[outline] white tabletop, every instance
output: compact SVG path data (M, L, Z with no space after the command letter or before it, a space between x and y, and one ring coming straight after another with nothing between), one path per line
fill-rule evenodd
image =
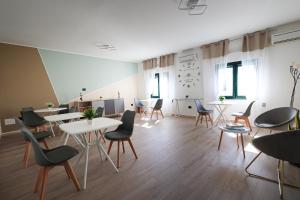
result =
M228 128L224 125L222 125L218 127L225 132L236 133L249 133L250 131L250 129L245 127L243 127L240 129L236 129Z
M222 101L224 102L218 101L211 101L213 102L209 102L208 105L232 105L233 103L229 101Z
M39 113L45 113L52 112L56 112L67 109L66 107L58 108L50 107L52 108L46 108L34 110L34 112Z
M44 119L50 122L55 122L64 120L68 120L80 118L83 116L83 113L79 112L75 112L73 113L69 113L61 114L46 116L45 115Z
M121 121L109 118L99 117L101 118L95 118L93 119L91 124L88 123L88 120L83 120L67 123L65 123L58 126L65 132L69 134L73 134L73 135L85 133L107 128L118 126L122 124L122 122Z

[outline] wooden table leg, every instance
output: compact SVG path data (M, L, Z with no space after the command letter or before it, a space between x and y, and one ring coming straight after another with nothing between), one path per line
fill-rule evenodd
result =
M223 135L223 130L221 130L221 133L219 141L218 149L219 151L220 147Z
M242 149L244 158L245 160L245 152L244 147L243 134L241 132L240 134L242 146Z

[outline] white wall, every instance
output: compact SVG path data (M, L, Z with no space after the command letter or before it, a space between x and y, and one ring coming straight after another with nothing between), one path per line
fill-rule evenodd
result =
M251 119L253 120L256 116L265 111L276 107L289 106L293 83L292 77L289 71L289 67L293 62L300 63L300 40L273 45L269 49L269 56L271 71L269 75L271 78L269 84L268 82L264 83L271 86L268 90L267 98L262 101L257 101L253 107ZM236 39L230 42L228 60L228 62L236 61L241 58L239 51L241 51L242 45L242 38ZM176 98L183 98L185 93L194 98L198 97L202 97L202 84L200 84L191 90L186 88L176 86ZM233 112L244 111L249 103L247 100L234 100L235 104L227 109L227 115ZM300 29L300 21L295 23L286 25L277 28L273 30L273 33L284 32L291 30ZM193 103L181 104L181 110L184 115L195 115L195 111ZM140 62L139 67L139 85L138 94L141 98L145 98L143 91L143 75L142 65ZM300 108L300 81L296 89L296 93L293 107ZM199 63L202 71L202 61L200 57ZM189 104L193 105L193 109L189 109L187 108ZM266 103L266 107L262 107L262 103ZM176 61L175 67L178 68L178 64ZM177 57L182 53L180 52L175 56ZM198 48L197 50L201 54L200 50Z

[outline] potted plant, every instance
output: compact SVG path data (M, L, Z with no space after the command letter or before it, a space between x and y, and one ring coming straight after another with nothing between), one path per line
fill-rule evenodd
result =
M225 98L224 96L219 96L219 100L222 104L224 102Z
M47 102L46 104L48 108L50 108L54 107L54 104L51 102Z
M83 117L86 118L87 118L87 120L88 124L91 124L92 123L92 119L96 117L96 111L93 109L91 108L89 108L85 110L83 114Z

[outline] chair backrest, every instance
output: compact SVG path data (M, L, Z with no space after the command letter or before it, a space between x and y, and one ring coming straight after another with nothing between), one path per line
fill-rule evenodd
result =
M286 125L292 121L295 117L297 113L297 109L289 107L279 107L281 108L276 108L265 112L260 115L254 120L254 124L259 127L266 128L273 128L280 127Z
M18 118L15 118L16 123L21 127L19 128L26 128L25 123L24 125L23 121ZM21 133L21 134L24 139L24 140L29 141L29 137L28 139L24 134Z
M51 161L48 158L44 152L44 151L40 146L38 142L31 132L31 131L24 127L22 128L21 129L21 135L22 133L24 138L28 138L31 142L35 153L35 157L36 161L39 165L44 166L51 165Z
M98 107L96 110L96 117L102 117L103 115L104 108L102 107Z
M126 110L123 114L122 119L121 117L122 125L119 126L117 130L120 131L121 131L126 134L130 136L132 135L133 130L134 126L135 112L135 111Z
M158 99L156 102L155 106L154 107L155 110L160 110L162 107L163 103L163 99Z
M69 113L69 104L61 104L60 103L59 108L66 108L66 109L58 111L58 114L62 114Z
M199 113L205 111L207 111L204 107L200 100L201 99L195 99L195 102L198 114Z
M140 100L139 98L134 98L134 101L135 107L143 107L144 105Z
M33 107L26 107L22 108L22 111L33 111L34 110Z
M45 120L33 111L22 111L20 112L23 120L23 122L26 126L30 126L29 127L42 125L44 121Z
M251 113L251 109L253 105L255 102L256 101L252 101L248 106L246 110L243 115L244 116L245 116L249 117Z

